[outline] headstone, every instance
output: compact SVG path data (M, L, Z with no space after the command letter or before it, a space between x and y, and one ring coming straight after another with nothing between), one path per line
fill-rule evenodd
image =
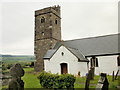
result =
M24 88L24 83L22 79L21 81L21 77L24 76L24 71L20 64L15 64L10 70L10 74L12 77L11 81L10 81L8 86L8 90L23 90Z
M106 73L101 73L100 76L100 80L99 78L98 83L96 87L96 90L108 90L109 84L109 83L107 79Z

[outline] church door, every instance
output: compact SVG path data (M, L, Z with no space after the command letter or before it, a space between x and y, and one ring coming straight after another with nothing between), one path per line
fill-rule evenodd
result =
M67 74L68 72L67 68L67 64L66 63L62 63L61 66L61 74Z

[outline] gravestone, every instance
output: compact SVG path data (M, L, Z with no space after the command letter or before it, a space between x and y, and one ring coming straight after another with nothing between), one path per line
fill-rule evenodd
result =
M22 79L21 81L21 77L24 76L24 71L20 64L15 64L10 70L10 74L12 77L11 81L10 81L8 86L8 90L23 90L24 88L24 83Z
M92 77L92 70L90 69L88 73L87 75L86 73L86 81L85 86L85 90L89 90L89 87L90 81Z
M100 76L100 80L99 78L98 83L96 87L96 90L108 90L109 84L109 83L107 79L106 73L101 73Z

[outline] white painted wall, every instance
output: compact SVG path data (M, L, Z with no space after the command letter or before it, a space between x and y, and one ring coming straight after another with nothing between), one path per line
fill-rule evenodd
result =
M98 59L98 63L99 67L95 67L95 74L98 75L101 73L107 73L108 75L112 75L113 71L115 72L115 75L118 69L117 62L117 56L119 55L112 55L110 56L101 56L97 57ZM89 63L89 68L90 66L90 61ZM89 60L91 59L89 58L88 58Z
M88 71L87 66L87 62L78 62L78 58L71 53L68 49L63 46L61 46L53 56L50 60L44 60L45 71L53 73L56 73L61 74L61 68L60 64L63 63L67 63L68 67L68 73L70 74L77 75L80 70L81 76L85 76ZM64 54L62 57L61 53L64 52Z

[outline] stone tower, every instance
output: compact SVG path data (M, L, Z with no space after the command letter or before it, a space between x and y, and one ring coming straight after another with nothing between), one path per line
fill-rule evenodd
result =
M61 25L60 10L60 6L52 6L54 7L50 7L35 11L35 32L34 47L34 53L36 58L35 67L35 71L40 71L40 72L44 70L44 63L43 58L46 53L49 49L53 48L58 41L61 41Z

